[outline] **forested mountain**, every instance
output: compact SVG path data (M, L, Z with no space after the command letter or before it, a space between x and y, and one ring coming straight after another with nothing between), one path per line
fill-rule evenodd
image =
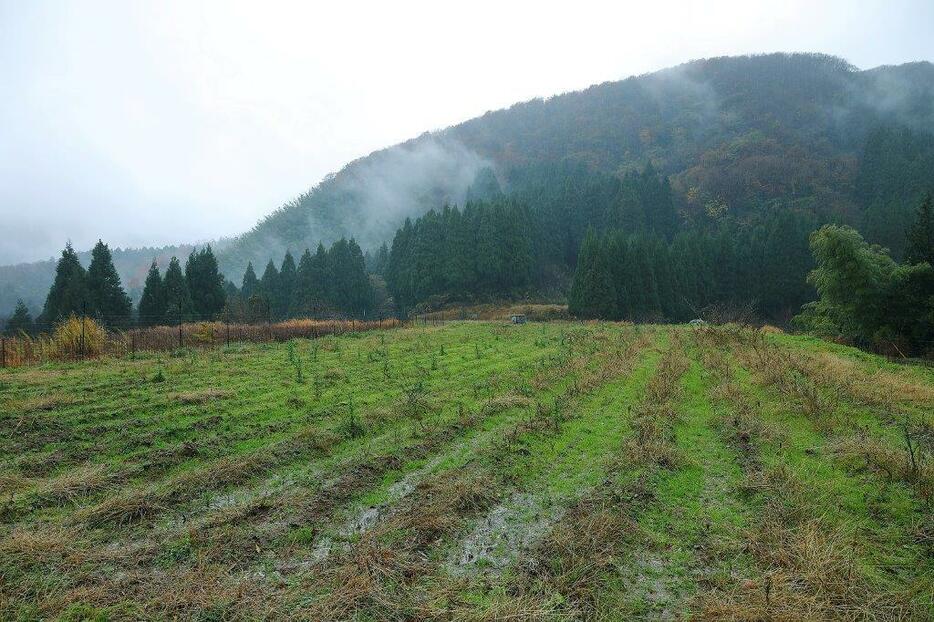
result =
M859 225L868 239L891 247L896 256L902 251L904 229L924 189L934 187L934 66L926 62L860 71L838 58L803 53L698 60L681 66L497 111L358 160L258 225L221 254L222 266L241 271L247 259L263 262L271 249L299 248L351 235L366 249L389 239L405 217L450 203L462 205L479 172L492 168L504 193L564 224L566 253L574 258L588 224L603 228L608 212L601 203L627 202L615 194L619 180L650 163L671 186L676 228L726 219L743 224L769 208L788 209ZM629 214L623 206L618 224L636 232L656 215Z
M779 212L795 213L795 222L840 222L858 227L868 241L887 245L897 259L903 251L905 230L925 190L934 187L934 64L923 62L861 71L837 58L809 53L709 59L549 98L519 104L360 158L261 221L255 228L217 250L221 269L230 280L239 283L248 262L261 267L271 260L347 237L374 253L406 221L435 208L493 199L500 193L530 213L542 233L534 244L546 246L548 256L533 255L534 269L564 294L587 228L653 235L670 242L678 233L735 231L742 239L754 238L753 229L772 226ZM0 312L16 303L2 296ZM144 278L149 258L139 266L138 279ZM792 243L806 250L806 239Z

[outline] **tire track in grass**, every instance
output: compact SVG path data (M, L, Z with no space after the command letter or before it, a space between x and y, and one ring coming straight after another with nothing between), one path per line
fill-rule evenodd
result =
M572 416L557 436L534 440L525 447L522 455L507 471L511 477L522 484L508 498L475 523L469 532L453 549L448 558L447 568L454 576L497 573L513 564L519 555L533 546L561 519L568 507L606 478L608 465L606 459L629 432L624 409L635 403L648 382L658 361L658 354L645 349L646 354L619 375L579 401Z
M716 431L716 413L708 395L711 385L711 376L698 361L695 349L684 342L689 336L683 335L678 338L691 357L680 384L680 395L672 402L676 420L673 426L674 468L659 471L648 480L653 494L650 502L634 514L639 543L628 552L627 563L619 567L616 606L622 614L643 619L671 619L683 612L686 602L700 585L728 580L746 563L735 544L740 539L736 536L749 519L749 509L738 495L742 475L734 451L723 442Z
M336 529L332 529L330 536L316 546L312 559L304 560L304 565L319 561L326 557L335 543L344 543L359 536L374 526L381 516L396 503L415 490L416 486L427 477L469 463L476 454L489 450L492 444L503 438L505 429L522 424L521 417L534 402L530 399L515 395L522 402L521 409L507 408L506 412L492 420L484 416L482 428L445 452L437 453L431 461L414 463L390 476L381 485L370 491L363 498L348 509ZM570 359L561 365L559 375L546 369L537 373L540 380L532 380L537 389L538 417L542 416L542 401L551 396L557 397L577 386L576 375L583 368L580 363L593 362L591 352L583 352L576 358ZM483 406L484 411L494 405L498 411L501 407L491 400ZM608 352L601 352L602 357L613 356Z
M498 444L479 452L469 464L443 471L421 482L413 493L383 518L346 551L300 578L291 591L299 600L288 607L298 607L298 616L317 619L345 619L356 616L377 618L410 618L416 615L432 618L441 615L437 609L457 582L442 572L447 545L458 541L467 531L471 517L481 515L503 500L515 484L503 468L521 459L525 440L555 434L554 424L546 412L538 411L531 419L523 421ZM577 402L577 392L593 390L608 380L608 369L584 374L574 390Z
M621 586L622 570L632 575L633 551L639 549L641 536L633 517L653 499L653 486L660 470L673 467L677 456L673 446L671 401L676 395L681 376L684 372L684 360L678 335L668 328L657 335L663 351L640 398L621 423L627 432L603 456L605 478L580 497L532 549L522 554L518 563L497 581L491 583L484 575L462 586L459 599L454 602L455 615L488 619L601 619L619 616L621 597L629 588Z

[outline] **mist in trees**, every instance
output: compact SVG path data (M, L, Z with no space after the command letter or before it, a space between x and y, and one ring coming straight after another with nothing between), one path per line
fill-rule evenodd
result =
M13 313L6 321L4 327L5 334L13 336L21 334L32 334L35 330L35 325L32 316L24 302L19 299Z

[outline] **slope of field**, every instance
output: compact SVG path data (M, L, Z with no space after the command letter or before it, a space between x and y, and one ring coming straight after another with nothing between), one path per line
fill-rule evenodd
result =
M934 430L934 374L931 369L899 367L876 357L810 339L743 329L556 322L516 326L482 322L450 324L107 361L0 370L0 619L202 619L738 619L929 619L934 613Z

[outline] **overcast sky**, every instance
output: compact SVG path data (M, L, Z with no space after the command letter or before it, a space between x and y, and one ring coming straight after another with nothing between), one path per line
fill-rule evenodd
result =
M161 245L234 235L352 159L388 145L532 97L547 96L704 57L769 51L816 51L840 55L861 68L934 58L934 2L930 0L875 2L784 1L591 3L587 2L327 2L315 7L311 2L79 1L0 0L0 264L51 257L70 239L79 250L101 237L113 246Z

